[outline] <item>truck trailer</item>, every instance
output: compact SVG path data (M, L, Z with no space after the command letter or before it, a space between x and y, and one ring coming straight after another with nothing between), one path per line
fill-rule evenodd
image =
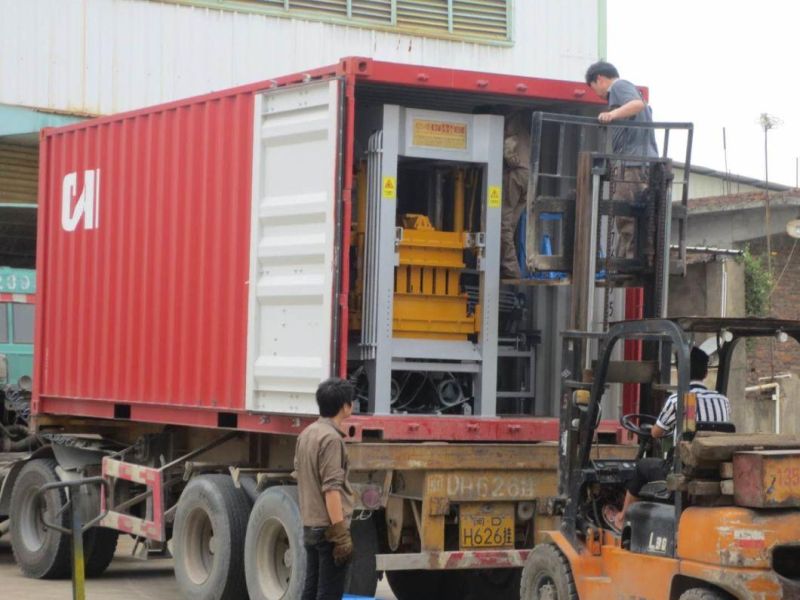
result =
M578 153L595 137L568 128L594 122L601 102L581 83L398 64L353 57L319 69L41 132L36 331L30 445L5 454L0 508L22 573L43 578L69 575L69 545L65 534L41 523L65 518L63 488L37 493L42 485L100 476L106 484L75 495L87 519L103 514L98 526L83 534L87 576L100 574L110 562L119 533L134 536L145 553L173 552L179 587L186 598L299 598L306 568L296 490L291 474L296 435L316 417L314 394L319 381L333 375L349 378L357 386L356 414L347 423L346 437L357 504L352 528L356 550L347 589L370 596L383 573L399 599L518 597L520 569L544 531L558 527L559 395L536 394L537 365L547 361L560 389L554 332L567 327L568 290L580 274L570 272L573 241L582 238ZM536 181L529 187L526 264L553 265L544 276L501 282L499 266L505 118L516 112L531 117ZM614 287L644 286L638 273L670 259L670 235L650 238L649 261L627 260L628 275L614 278L605 259L605 309ZM606 418L597 427L598 452L610 458L634 457L615 418ZM592 263L582 263L582 297L592 298L599 260L591 243ZM670 215L638 214L643 224L668 226L681 204ZM596 165L587 177L611 177Z

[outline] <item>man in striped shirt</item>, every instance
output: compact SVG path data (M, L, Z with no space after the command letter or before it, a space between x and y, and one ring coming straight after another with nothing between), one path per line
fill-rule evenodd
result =
M723 395L706 387L703 382L707 375L709 358L707 354L697 347L692 347L690 357L690 381L689 392L696 393L697 403L697 422L728 422L730 418L730 401ZM614 527L619 530L623 528L625 515L630 505L638 500L638 494L646 483L665 479L669 471L670 464L662 458L642 458L637 464L635 475L627 484L626 496L622 510L614 518ZM676 421L677 403L677 394L672 394L667 400L651 432L652 436L656 438L664 437L674 431Z

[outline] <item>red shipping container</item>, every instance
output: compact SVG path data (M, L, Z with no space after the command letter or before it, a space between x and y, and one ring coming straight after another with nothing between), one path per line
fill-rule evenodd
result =
M315 410L312 394L319 379L345 371L347 352L347 304L349 249L355 116L362 86L380 86L410 95L435 91L574 104L596 102L584 84L403 65L350 57L331 67L43 132L40 153L38 272L39 278L33 412L295 433ZM364 416L354 419L353 437L360 438L363 430L380 430L384 439L555 439L558 427L554 419L490 419Z

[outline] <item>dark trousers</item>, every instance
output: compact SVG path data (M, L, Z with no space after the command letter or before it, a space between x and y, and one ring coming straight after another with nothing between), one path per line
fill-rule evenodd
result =
M669 470L669 465L664 459L652 457L640 459L637 463L635 474L627 483L627 490L634 496L638 496L643 486L649 482L665 480Z
M307 559L306 578L302 596L302 600L341 600L344 594L345 582L348 566L336 566L333 559L333 545L324 539L325 528L318 528L304 527L304 543Z

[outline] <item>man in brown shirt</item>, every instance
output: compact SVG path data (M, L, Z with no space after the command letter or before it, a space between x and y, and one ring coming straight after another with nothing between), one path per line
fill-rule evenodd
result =
M348 480L348 461L341 425L351 415L355 388L348 382L337 378L330 378L319 385L316 395L320 418L301 433L297 441L294 464L298 485L300 509L304 527L304 542L307 559L307 571L302 600L342 600L348 563L352 555L353 546L349 528L353 505L353 492Z
M515 111L506 116L504 136L504 162L501 219L501 279L519 279L521 276L515 239L517 227L522 213L527 205L527 193L530 171L531 124L530 111Z

